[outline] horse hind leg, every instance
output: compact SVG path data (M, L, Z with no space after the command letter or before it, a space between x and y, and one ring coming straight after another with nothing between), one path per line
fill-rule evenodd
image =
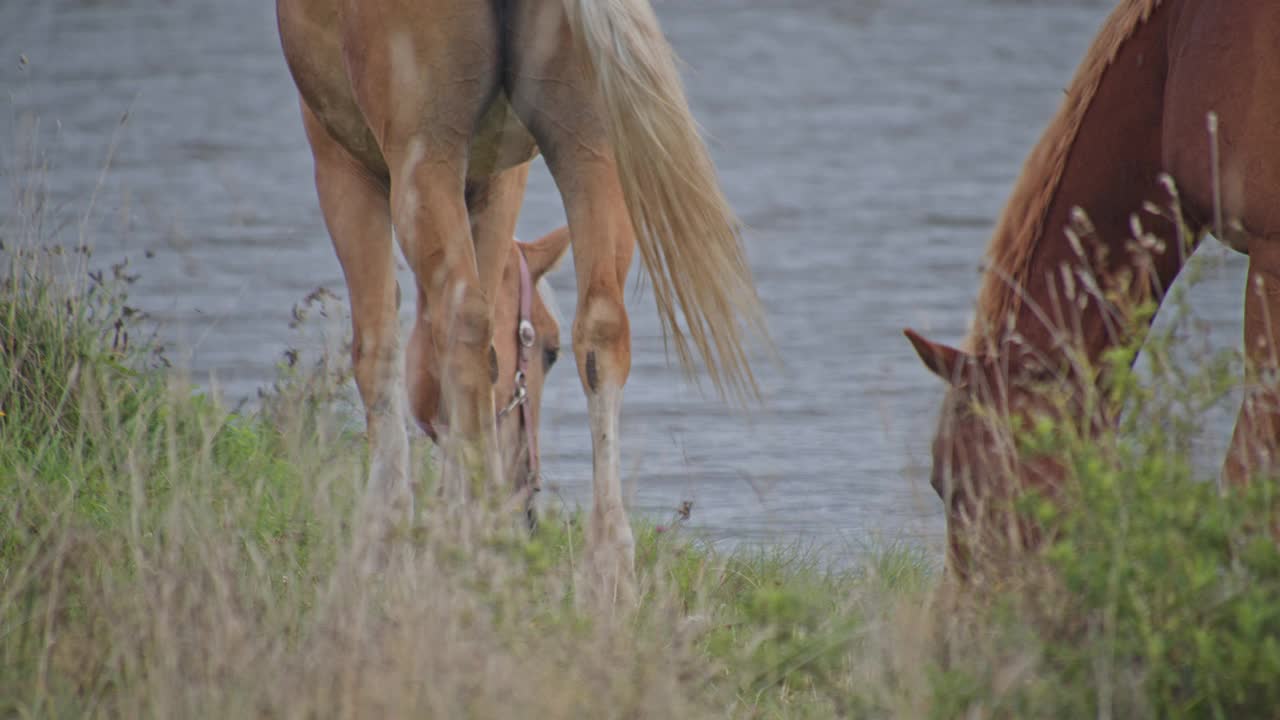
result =
M365 408L370 455L370 478L365 500L364 527L380 535L397 523L412 520L413 496L410 484L408 442L405 430L397 310L397 285L395 275L388 198L384 187L333 138L304 103L302 108L304 125L315 158L315 177L320 207L346 280L353 324L352 360L355 380Z
M578 292L578 308L572 332L573 349L588 408L593 450L593 501L588 530L587 566L594 579L589 585L605 601L634 599L634 539L621 492L619 422L623 390L630 368L630 329L622 289L636 244L604 123L605 114L595 85L575 54L561 2L522 3L513 24L510 45L513 63L506 83L513 107L537 141L562 195L570 229Z

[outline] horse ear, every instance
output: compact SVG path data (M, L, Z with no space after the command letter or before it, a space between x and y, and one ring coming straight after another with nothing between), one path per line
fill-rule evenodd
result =
M953 386L961 385L968 378L968 372L976 363L975 358L964 352L955 348L930 341L910 329L905 329L904 333L928 369Z
M570 245L570 234L567 226L562 226L535 241L522 244L522 248L529 266L530 272L535 281L555 268L564 257Z

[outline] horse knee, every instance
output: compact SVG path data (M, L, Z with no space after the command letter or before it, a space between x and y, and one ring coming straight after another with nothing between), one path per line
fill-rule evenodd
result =
M493 330L492 310L483 292L475 282L459 281L446 284L445 296L431 304L440 310L432 314L431 323L434 333L434 340L438 349L462 348L468 350L487 349L492 342Z
M465 390L491 386L494 378L493 335L492 309L476 283L461 282L450 285L449 297L441 298L436 306L441 308L438 314L433 312L431 319L434 349L439 354L438 363L444 380L452 387Z
M359 391L367 407L377 402L379 396L385 394L390 371L395 369L391 366L395 361L397 343L394 337L384 332L369 331L357 326L354 330L351 348L352 371Z

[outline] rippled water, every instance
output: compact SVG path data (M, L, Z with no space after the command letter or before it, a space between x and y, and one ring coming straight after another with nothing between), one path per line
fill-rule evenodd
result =
M667 0L656 4L667 33L688 66L686 79L696 114L708 130L728 195L749 227L749 252L784 365L759 367L768 403L746 417L692 391L665 359L650 296L633 292L634 367L625 397L623 466L633 507L663 518L684 500L694 500L693 520L708 535L728 540L795 539L850 553L872 541L907 539L936 547L943 526L939 502L927 484L928 446L941 388L922 368L899 332L907 324L953 342L963 335L975 293L980 252L1026 153L1048 120L1087 44L1110 8L1107 2L984 0ZM288 326L291 307L317 285L346 293L321 222L292 86L280 55L271 3L259 0L43 0L0 4L0 128L16 139L0 144L7 169L36 116L54 195L69 208L95 207L89 227L101 263L128 255L141 273L132 301L151 313L200 379L212 378L230 399L250 397L271 378L283 350L298 339ZM544 408L544 468L567 501L588 503L590 461L585 402L568 366L551 374ZM1243 263L1210 242L1208 279L1192 291L1216 346L1231 347L1238 335ZM532 238L563 222L561 206L545 169L538 165L520 223L521 235ZM567 310L572 300L572 270L565 267L552 276ZM1225 419L1207 433L1210 450L1223 444Z

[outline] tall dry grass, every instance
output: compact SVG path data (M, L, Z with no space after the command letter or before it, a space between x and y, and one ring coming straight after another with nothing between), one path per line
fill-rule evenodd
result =
M301 362L286 371L255 412L233 412L164 366L141 313L127 306L128 266L100 266L87 249L50 246L38 178L29 174L0 230L0 653L0 714L17 717L513 717L579 718L704 717L1256 717L1273 715L1280 695L1280 556L1272 539L1273 485L1223 498L1193 461L1191 450L1205 414L1235 386L1239 363L1215 355L1188 369L1163 351L1181 338L1149 338L1143 373L1130 373L1125 349L1115 355L1110 400L1124 406L1117 432L1097 437L1067 423L1035 425L1019 439L1024 453L1054 455L1071 471L1065 510L1027 498L1023 510L1053 530L1052 539L1002 582L956 593L919 550L896 546L872 551L855 570L834 571L798 548L763 548L721 555L681 530L641 523L637 547L641 596L635 609L583 607L577 597L581 529L576 512L550 510L534 534L485 508L467 523L443 511L425 487L413 527L391 538L381 573L365 577L351 570L354 513L365 473L364 439L342 403L342 367ZM419 447L415 467L428 478L426 454Z
M361 576L351 554L366 462L363 437L341 401L346 369L331 361L290 363L256 411L235 413L170 369L156 351L143 314L125 302L131 275L125 263L101 268L85 246L58 246L36 231L47 204L20 204L4 223L0 267L0 661L0 714L17 716L238 717L617 717L828 716L848 708L849 669L862 661L850 652L891 597L927 597L932 568L924 556L907 548L885 549L874 567L831 573L804 552L776 549L745 556L721 556L678 529L642 524L637 548L642 597L638 608L589 609L577 600L581 530L577 513L550 508L532 536L515 520L479 507L468 523L444 512L426 487L414 526L392 539L380 574ZM414 464L428 478L425 446Z

